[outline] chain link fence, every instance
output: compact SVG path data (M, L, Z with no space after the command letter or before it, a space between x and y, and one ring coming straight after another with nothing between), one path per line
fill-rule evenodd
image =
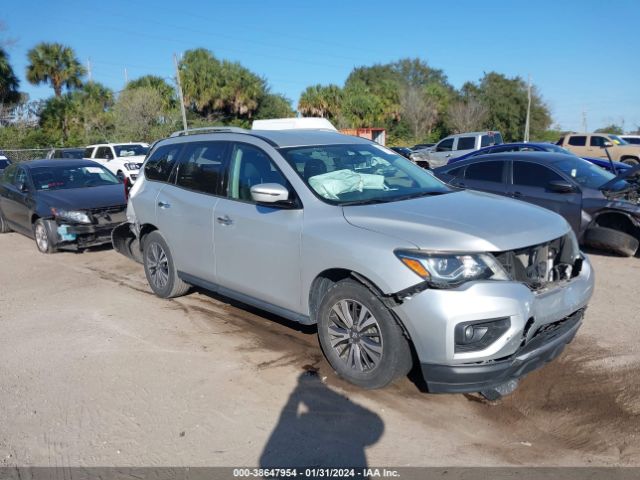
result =
M0 150L0 155L4 155L10 160L15 163L25 161L46 158L48 153L53 149L50 148L40 148L36 149L6 149Z

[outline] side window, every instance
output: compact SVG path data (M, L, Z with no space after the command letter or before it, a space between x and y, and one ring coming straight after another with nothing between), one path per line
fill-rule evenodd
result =
M568 144L574 146L585 146L586 144L586 136L570 136L569 139Z
M481 140L481 148L489 146L493 144L492 139L489 135L482 135Z
M21 187L23 185L27 184L27 175L26 171L22 168L18 167L15 174L12 184L17 188Z
M16 164L11 164L4 170L2 179L4 184L12 184L17 168Z
M92 152L93 154L94 147L89 147L84 150L83 158L91 158Z
M167 182L179 155L182 145L178 143L170 145L163 146L157 149L145 163L144 172L145 177L149 180L164 182Z
M504 162L500 161L488 161L484 162L481 162L468 165L465 174L465 179L499 183L503 183L503 168Z
M221 186L224 176L224 172L227 153L229 142L193 142L185 145L180 155L181 161L178 170L176 185L199 192L218 195L221 191Z
M563 180L561 176L545 166L533 163L516 161L513 164L513 181L514 185L529 186L544 188L546 188L549 182L556 180Z
M98 148L96 153L95 158L103 159L107 159L108 160L113 159L113 155L111 151L111 148L107 146L103 146Z
M600 147L604 147L605 142L609 140L604 137L600 136L591 136L590 139L590 146Z
M442 141L437 145L436 150L437 152L450 151L452 150L453 146L453 138L449 138Z
M561 146L563 144L564 140L565 137L563 136L562 135L556 143L556 145L560 145Z
M291 190L289 183L283 175L277 168L269 156L260 149L248 144L237 143L233 145L229 169L229 176L227 192L229 198L245 201L253 202L250 190L252 186L264 183L277 183L288 188Z
M470 150L475 148L475 142L476 138L474 137L460 137L459 136L457 145L456 150Z
M461 166L448 171L447 174L450 175L455 178L461 178L464 172L464 166Z

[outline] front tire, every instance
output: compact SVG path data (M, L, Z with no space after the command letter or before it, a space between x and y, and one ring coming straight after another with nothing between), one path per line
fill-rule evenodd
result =
M320 304L318 314L318 331L319 341L326 358L339 376L354 384L367 389L380 388L407 374L412 366L412 359L410 345L401 328L387 307L366 287L350 278L336 283L325 295Z
M153 292L158 296L162 298L172 298L184 295L189 290L190 286L179 278L177 274L177 270L167 243L158 231L153 231L144 238L143 261L146 278Z
M633 167L637 166L640 162L637 158L629 157L622 159L622 163L624 163Z
M37 219L33 226L36 245L38 249L41 253L48 254L55 253L57 249L54 245L54 234L51 228L50 222L42 219Z
M610 228L600 227L592 227L586 231L584 242L591 247L611 252L624 257L629 257L634 255L638 249L639 245L639 241L633 236L624 232Z

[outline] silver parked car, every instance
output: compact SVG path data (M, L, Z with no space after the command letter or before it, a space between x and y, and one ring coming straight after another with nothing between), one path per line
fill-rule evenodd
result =
M595 279L589 261L580 253L573 231L562 217L539 207L492 195L454 189L394 152L368 140L321 130L250 131L232 128L179 132L153 146L129 197L128 221L113 232L114 248L143 262L149 285L158 296L168 298L186 294L193 284L305 324L317 324L320 345L331 366L345 379L364 388L381 388L415 367L420 367L430 392L484 392L488 395L512 391L519 378L557 356L578 331Z
M500 132L485 131L483 132L472 132L450 135L441 140L436 144L429 148L414 150L410 157L414 162L424 168L434 169L445 165L452 159L489 146L502 144L503 140Z

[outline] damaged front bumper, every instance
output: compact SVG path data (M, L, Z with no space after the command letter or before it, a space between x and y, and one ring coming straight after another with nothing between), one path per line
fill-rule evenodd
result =
M63 248L81 249L110 243L112 230L117 225L116 223L110 224L91 225L81 224L73 224L61 221L52 221L54 224L54 243L57 248Z
M518 378L556 357L573 337L580 325L583 311L592 295L594 284L593 271L588 259L584 258L580 273L572 279L542 291L535 291L520 282L496 281L483 281L473 282L454 289L428 289L407 298L392 309L405 327L413 342L429 390L435 392L473 392L497 386L511 379ZM508 319L508 329L482 350L456 349L456 326L496 320ZM565 326L553 335L539 335L552 325L561 323ZM576 321L570 322L563 321L571 318Z

